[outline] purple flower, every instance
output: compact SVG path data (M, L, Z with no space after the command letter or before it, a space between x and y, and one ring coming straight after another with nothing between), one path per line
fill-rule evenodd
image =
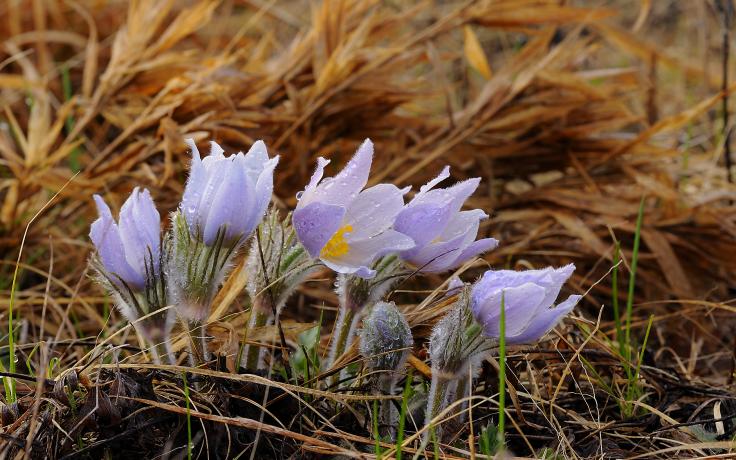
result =
M211 154L202 160L193 139L186 139L187 143L192 150L192 162L190 174L183 196L181 209L189 227L190 233L210 245L215 244L220 229L224 228L224 241L229 243L242 241L251 234L262 218L270 202L273 189L273 172L279 160L278 156L269 159L265 144L261 141L257 141L246 154L240 153L227 157L223 155L223 150L217 143L211 142Z
M414 246L411 238L391 228L397 215L404 206L403 196L409 189L400 189L390 184L381 184L362 190L367 182L373 155L373 145L370 140L366 140L343 170L337 176L322 180L324 168L330 161L319 158L316 170L307 186L301 195L293 216L293 224L300 241L312 257L320 258L324 264L339 273L352 274L364 278L372 278L376 272L370 266L376 258L391 252L406 250Z
M511 344L531 343L539 340L573 309L580 299L580 295L572 295L554 308L553 304L558 296L562 286L572 274L575 268L573 263L557 269L550 267L539 270L513 271L509 270L488 270L472 288L470 304L474 316L483 327L484 333L487 337L495 339L499 337L501 300L503 295L505 310L505 327L506 343Z
M495 238L476 239L480 220L487 218L487 214L479 209L461 211L462 204L478 187L480 179L475 178L460 182L448 188L433 189L438 183L449 177L449 167L445 167L437 177L424 185L412 200L397 216L394 227L398 231L410 236L415 243L415 247L401 253L401 257L425 272L439 272L455 268L482 253L495 248L499 242Z
M100 217L91 224L90 237L97 250L103 267L111 281L119 285L121 280L132 289L143 290L149 277L158 274L160 251L160 217L149 192L136 187L120 209L119 223L116 223L108 206L99 195L93 195Z

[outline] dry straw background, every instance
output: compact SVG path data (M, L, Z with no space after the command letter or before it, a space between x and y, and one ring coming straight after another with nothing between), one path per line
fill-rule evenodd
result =
M480 232L501 239L501 245L462 275L470 281L486 266L522 268L574 262L578 266L569 290L587 294L575 316L542 350L567 350L571 360L545 361L533 350L520 350L512 364L524 383L536 374L537 398L512 395L520 430L508 432L515 453L531 456L543 445L567 459L643 454L666 458L724 453L686 430L675 426L716 398L733 398L735 309L729 301L736 287L736 189L728 179L723 158L734 117L723 116L733 84L723 80L725 1L566 1L562 0L428 1L327 0L323 1L107 1L8 0L0 4L0 321L5 332L15 259L21 262L14 308L19 334L19 370L34 350L31 361L60 359L56 374L76 367L84 384L100 383L100 350L126 343L139 346L129 328L108 339L124 323L89 277L87 231L95 213L91 195L99 192L117 209L135 185L150 188L163 215L178 206L190 157L182 138L194 137L200 145L213 138L230 151L243 150L259 138L281 157L275 190L277 207L292 208L319 155L333 157L333 172L367 136L375 142L377 152L371 180L420 186L449 163L454 180L481 175L484 182L468 204L491 213ZM640 199L645 207L633 319L635 337L642 336L649 314L656 314L643 368L651 411L630 422L615 416L615 404L591 382L577 387L572 380L589 378L578 358L584 355L614 379L621 371L601 335L612 331L610 272L616 241L622 245L624 291ZM39 423L38 395L46 391L32 379L18 386L25 399L16 415L3 413L5 454L24 455L20 440L32 445L33 455L63 456L76 447L58 431ZM366 431L307 426L284 433L272 423L253 426L300 446L294 456L341 452L358 456L372 442ZM447 305L421 303L446 278L436 276L407 281L397 294L418 335L413 366L424 373L423 337ZM297 323L310 323L336 305L325 271L291 300L285 315ZM235 269L210 320L236 336L244 320L243 271ZM126 365L143 361L139 354L117 348L113 354ZM213 414L212 422L238 428L238 418ZM60 410L54 415L67 430L82 430ZM467 445L441 451L447 456L470 456ZM264 455L279 457L273 445L264 440ZM220 345L225 352L233 336L222 331ZM588 341L581 328L601 330ZM181 410L172 396L167 411Z

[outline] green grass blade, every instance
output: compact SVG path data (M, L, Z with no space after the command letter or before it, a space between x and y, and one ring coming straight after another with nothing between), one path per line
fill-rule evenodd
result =
M8 337L9 359L9 364L8 369L10 373L16 373L16 362L15 343L13 317L15 298L19 268L20 255L14 271L11 286L8 313ZM16 390L16 384L15 379L6 376L3 381L6 391L6 401L11 404L17 401Z
M67 65L63 65L61 68L62 90L65 101L69 101L72 97L73 93L69 69ZM78 172L82 169L79 160L79 148L75 147L70 153L69 158L68 156L69 165L73 172ZM65 121L65 129L67 134L72 132L75 123L73 115L69 115Z
M186 373L182 374L183 379L184 391L186 407L187 425L187 459L190 460L192 459L192 432L191 421L190 402L189 389L186 377Z
M636 280L636 274L640 243L641 230L643 218L645 200L643 196L640 203L636 224L632 254L630 278L629 278L627 302L626 307L626 324L625 331L626 357L628 362L631 363L631 336L630 332L631 328L631 323L634 295Z
M396 460L402 460L402 449L401 445L403 444L405 427L405 423L408 406L408 401L411 391L412 373L411 368L407 375L402 397L398 426L396 442L396 451L395 456Z
M641 365L648 340L652 324L653 324L654 314L650 315L647 327L642 345L639 353L638 360L635 373L635 378L638 379L640 371Z
M378 417L378 400L373 400L372 411L372 419L373 433L375 441L374 452L377 459L380 460L381 458L381 452L380 439Z
M501 449L504 444L505 414L505 385L506 381L505 374L506 349L505 338L505 290L501 297L499 336L499 408L498 431L499 446Z
M620 316L618 285L618 279L619 265L621 261L620 242L615 242L615 250L612 277L612 300L614 319L616 331L615 340L617 341L622 357L624 354L624 345L622 341L623 334Z

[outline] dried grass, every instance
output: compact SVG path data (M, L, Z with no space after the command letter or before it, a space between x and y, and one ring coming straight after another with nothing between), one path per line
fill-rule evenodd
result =
M85 392L111 396L124 379L137 409L171 423L184 406L174 381L181 369L127 364L143 361L120 347L138 343L119 318L88 277L88 226L94 214L91 193L100 193L117 206L135 184L150 188L162 212L177 207L189 162L183 138L217 139L227 149L243 149L259 138L281 155L276 188L278 206L292 207L319 154L343 162L365 136L374 140L378 152L372 180L420 185L450 163L454 179L482 175L484 182L469 204L493 212L481 231L500 239L503 245L467 270L469 280L487 265L519 268L574 261L578 268L571 286L587 294L579 315L596 319L603 304L601 333L590 339L577 327L539 349L521 350L511 357L511 417L520 429L509 436L513 450L533 457L528 447L550 446L566 458L630 455L658 457L715 455L733 444L699 442L683 424L695 408L715 397L733 402L734 307L730 303L736 272L736 191L724 175L720 102L735 86L720 85L718 14L709 2L613 1L603 7L548 0L511 0L452 2L393 2L334 0L321 2L102 2L18 1L0 3L0 254L0 307L7 310L12 270L27 223L60 189L60 195L29 228L15 310L20 319L21 366L34 349L34 360L61 359L52 387L78 374ZM625 421L582 359L616 383L622 376L620 360L600 335L611 330L609 273L617 240L628 263L640 198L646 203L633 324L642 331L651 312L656 315L641 382L649 396L648 415ZM213 412L218 406L204 394L192 417L207 421L211 436L231 446L230 427L265 433L259 447L270 456L343 454L357 457L374 442L343 412L329 426L300 412L286 429L276 417L266 422ZM89 426L65 413L53 390L32 378L18 387L24 397L18 414L6 414L2 436L13 453L29 442L34 455L62 456L73 451L81 432L89 431L86 447L111 436L98 405L89 410ZM242 333L244 272L240 266L228 280L211 318L218 348L228 352ZM445 278L410 279L397 293L421 343L434 322L448 306L424 297ZM328 280L309 282L287 309L289 340L336 303ZM491 366L476 391L482 404L472 410L479 427L495 412ZM280 391L345 403L347 396L260 379L258 385L272 385ZM58 407L56 424L36 422L40 400L32 397L37 389ZM428 373L420 345L410 363L422 373ZM442 447L448 458L467 455L465 445ZM121 361L122 378L100 363L102 358ZM231 384L248 376L222 373L215 377ZM138 413L124 423L149 429ZM290 438L287 449L273 440Z

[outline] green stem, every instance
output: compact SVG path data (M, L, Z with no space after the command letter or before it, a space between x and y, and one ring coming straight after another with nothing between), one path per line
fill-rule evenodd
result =
M406 379L402 397L401 407L398 424L398 431L396 441L396 451L395 456L396 460L402 460L402 443L403 445L406 416L408 409L408 402L412 381L412 371L410 367Z
M340 356L344 353L353 324L353 320L357 311L349 306L341 305L336 323L333 337L328 358L328 368L332 367ZM329 384L332 385L336 383L337 375L333 375L330 380Z
M640 244L641 231L644 211L645 200L643 196L641 200L638 212L634 237L634 241L632 251L631 270L629 279L626 309L626 316L625 339L626 348L627 368L630 372L629 366L631 362L632 354L632 349L630 333L633 310L633 304L636 279L636 273L638 262L638 256Z
M502 291L499 321L499 406L498 433L499 446L503 447L505 442L505 405L506 367L506 339L505 334L506 330L505 317L505 291Z
M615 247L613 272L612 273L612 301L615 326L615 339L618 344L621 355L624 356L624 346L622 341L623 335L622 327L620 317L618 286L618 266L621 260L620 243L616 242Z
M248 324L248 330L249 332L256 328L262 327L267 325L271 316L272 311L270 307L270 303L264 294L255 298ZM261 351L260 347L256 345L243 343L241 350L241 356L245 355L245 360L243 367L248 370L255 370L259 368L259 364Z

